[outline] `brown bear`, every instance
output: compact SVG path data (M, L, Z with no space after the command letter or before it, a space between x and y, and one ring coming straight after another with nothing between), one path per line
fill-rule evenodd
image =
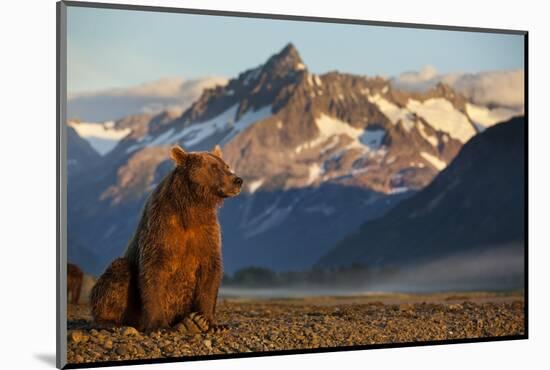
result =
M79 302L80 294L84 275L82 270L76 265L68 262L67 267L67 289L70 296L70 303L76 304Z
M136 232L130 241L124 257L114 260L100 278L92 290L90 299L94 320L99 324L132 326L145 331L169 327L181 322L190 330L215 331L222 327L216 325L215 312L218 290L222 279L221 235L217 212L224 199L239 194L243 183L242 179L234 174L223 160L219 145L211 152L185 152L180 146L171 149L171 157L177 165L158 185L146 202ZM194 329L188 328L192 322Z

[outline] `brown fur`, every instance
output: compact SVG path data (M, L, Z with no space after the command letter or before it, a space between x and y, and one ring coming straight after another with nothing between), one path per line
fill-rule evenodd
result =
M178 147L171 149L171 157L176 163L176 168L160 182L147 201L136 231L128 246L124 257L114 261L96 283L91 295L92 312L96 322L118 325L130 325L147 331L176 324L194 312L199 312L207 321L210 328L215 327L215 310L218 291L222 276L221 237L217 214L217 210L225 197L238 195L243 181L233 174L222 159L219 146L212 153L188 153Z
M67 289L70 296L70 302L75 304L79 301L83 278L83 272L78 266L74 264L68 263L67 268Z

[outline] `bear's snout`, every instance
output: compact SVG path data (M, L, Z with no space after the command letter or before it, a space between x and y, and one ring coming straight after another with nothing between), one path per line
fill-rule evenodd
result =
M222 197L232 197L238 195L241 191L244 180L240 177L236 175L232 174L228 175L229 176L225 176L219 189L219 195Z

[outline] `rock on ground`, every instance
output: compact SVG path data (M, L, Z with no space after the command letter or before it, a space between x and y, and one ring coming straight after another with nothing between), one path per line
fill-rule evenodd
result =
M524 334L524 304L521 296L504 299L477 299L467 296L442 299L421 301L417 299L407 302L384 303L379 301L358 299L352 300L333 298L293 300L222 300L218 307L218 322L230 325L230 331L218 334L182 334L176 329L165 329L147 334L128 327L100 329L94 328L88 307L84 305L70 305L68 315L68 363L74 363L190 356L321 348L390 343L414 342L519 335Z

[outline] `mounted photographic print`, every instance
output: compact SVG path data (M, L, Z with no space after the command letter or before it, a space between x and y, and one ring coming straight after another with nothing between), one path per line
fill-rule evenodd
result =
M70 368L472 342L527 338L527 171L527 32L354 20L61 1L58 6L58 367Z

